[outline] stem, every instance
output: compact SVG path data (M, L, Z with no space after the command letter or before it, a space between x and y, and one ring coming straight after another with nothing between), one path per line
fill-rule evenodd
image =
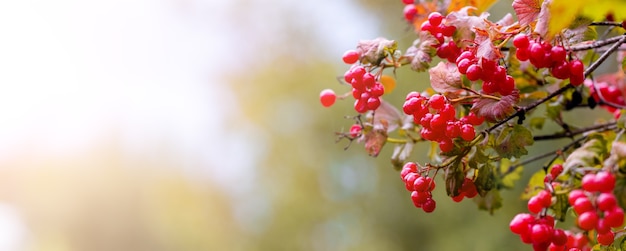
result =
M605 21L601 22L593 22L589 25L594 26L617 26L621 27L622 25L622 23L620 22L614 22Z
M537 101L525 107L522 107L515 113L503 120L486 129L486 132L490 132L495 129L507 122L516 117L522 117L529 111L544 103L553 98L561 94L570 88L575 87L570 83L565 86L550 94L544 98ZM585 70L584 74L585 78L587 77L617 49L622 43L626 42L626 34L618 37L617 41L593 63Z
M585 136L580 138L579 138L559 149L539 155L532 157L510 167L509 170L517 168L518 166L522 166L541 159L566 151L571 147L572 147L588 138Z
M611 130L616 128L616 122L612 122L610 123L603 124L587 127L572 131L566 131L564 132L547 135L533 136L533 140L537 141L542 140L547 140L563 138L569 138L579 134L587 132L596 130L601 131Z
M386 141L389 143L401 144L405 144L409 142L408 141L404 139L392 138L388 137Z
M500 101L502 99L500 98L495 96L483 94L479 94L477 95L473 95L461 97L455 99L451 99L450 101L451 103L455 103L473 99L478 98L484 98L491 99L496 101Z
M609 38L605 40L596 41L590 44L581 45L568 47L567 50L574 51L579 51L592 49L605 46L619 41L625 37L626 35L620 35L622 36L617 36ZM618 43L619 44L624 43L623 41Z

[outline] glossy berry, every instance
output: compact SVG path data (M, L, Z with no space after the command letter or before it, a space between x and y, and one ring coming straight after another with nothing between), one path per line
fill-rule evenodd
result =
M352 64L356 63L359 59L360 56L358 52L354 50L349 50L344 53L342 58L345 64Z
M402 0L402 1L405 5L410 4L414 4L414 0Z
M476 64L471 64L467 69L466 75L469 80L471 81L475 81L482 78L483 73L481 67Z
M406 4L403 11L405 19L410 22L414 20L416 13L417 15L417 10L414 4Z
M355 138L359 136L362 130L362 128L361 126L357 124L353 124L350 129L349 131L352 138Z
M443 17L439 12L433 12L429 14L428 19L428 20L432 26L437 26L442 23Z
M596 212L592 211L588 211L583 213L578 216L578 225L582 230L586 230L588 231L594 229L597 224L598 220L598 216Z
M614 233L610 231L607 232L603 234L599 234L597 235L597 239L598 243L602 245L607 246L613 243L614 241Z
M529 45L529 41L528 37L524 34L519 34L515 36L513 40L513 45L517 48L527 48Z
M475 135L475 130L473 126L468 124L465 124L461 126L461 138L466 141L470 141L474 139Z
M436 203L432 198L428 198L426 201L426 202L423 203L422 208L426 213L430 213L434 211L436 207Z
M320 100L321 104L325 107L329 107L333 105L335 103L336 99L336 95L333 90L329 89L325 89L320 92Z

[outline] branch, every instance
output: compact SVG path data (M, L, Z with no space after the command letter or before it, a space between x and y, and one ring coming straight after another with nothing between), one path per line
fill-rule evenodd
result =
M553 98L561 94L570 88L575 87L570 83L565 86L552 93L545 97L525 107L521 107L517 112L511 115L505 119L497 123L485 130L488 133L514 118L517 117L524 118L525 114L529 111L544 103ZM622 43L626 42L626 35L616 37L617 41L592 64L585 70L584 74L585 78L587 77L616 50Z
M581 45L575 46L571 46L566 49L569 51L579 51L592 49L601 47L618 42L619 41L625 37L626 35L620 35L622 36L617 36L609 38L605 40L596 41L590 44ZM625 42L623 41L616 44L621 44Z
M547 140L563 138L569 138L574 136L580 134L587 132L596 130L601 131L611 130L616 128L616 122L613 122L609 123L603 124L587 127L572 131L566 131L564 132L547 135L533 136L533 140L537 141L542 140Z
M568 144L559 149L539 155L532 157L521 162L510 167L509 166L509 170L517 168L518 166L522 166L541 159L563 152L567 151L570 148L578 144L588 138L585 136L580 138L579 138Z

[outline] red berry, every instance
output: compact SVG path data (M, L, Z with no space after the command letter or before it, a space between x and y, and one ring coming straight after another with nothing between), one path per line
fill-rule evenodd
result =
M336 99L336 95L333 90L329 89L325 89L320 92L320 100L321 104L325 107L329 107L333 105L335 103Z
M444 96L440 94L436 94L432 96L431 96L428 102L431 108L438 110L439 110L443 108L446 101Z
M458 124L453 122L448 122L446 125L446 129L445 134L448 138L452 139L457 137L460 136L460 128Z
M599 194L597 198L596 199L597 208L603 211L607 211L613 209L613 207L617 206L617 201L614 195L611 193L604 192L604 193Z
M540 43L536 43L535 42L531 43L528 49L529 53L529 58L531 62L535 67L540 68L543 66L545 59L545 52L543 48Z
M472 63L470 60L471 59L463 58L457 63L457 67L460 73L462 74L466 74L469 66L473 64Z
M599 185L596 181L595 176L595 174L591 173L584 175L581 181L583 189L590 192L594 192L599 191L600 186Z
M518 60L523 61L527 61L529 58L529 52L527 48L517 48L516 50L516 54L515 54Z
M586 197L586 196L583 190L577 189L576 190L572 190L568 196L568 200L569 204L573 206L578 198Z
M445 36L449 37L453 35L456 30L456 27L454 26L444 26L442 30L441 29L441 33Z
M475 131L473 126L469 124L465 124L461 126L461 138L466 141L470 141L474 139L475 135Z
M405 19L410 22L413 21L414 18L417 13L417 10L414 4L406 4L403 11Z
M536 224L532 226L531 231L531 238L533 241L533 243L546 243L550 241L551 240L553 231L548 226L541 224Z
M603 234L610 231L611 229L611 228L603 218L600 218L597 223L596 228L595 228L598 233Z
M569 62L570 71L571 75L579 75L583 73L584 71L584 64L579 60L573 60Z
M554 229L552 237L552 243L558 246L562 246L566 244L568 239L566 234L564 230L560 229Z
M504 82L501 83L499 87L499 93L504 96L510 95L513 91L515 88L515 81L512 76L507 75Z
M619 207L615 207L611 210L605 211L604 214L604 221L605 219L607 225L611 227L618 227L622 225L624 221L624 211Z
M477 116L475 113L471 112L464 118L467 118L467 122L473 125L480 125L484 122L485 118L480 116Z
M439 143L439 147L442 153L443 152L447 152L451 151L454 147L454 144L450 138L446 138L446 139L441 140L437 143Z
M422 206L422 210L423 208L424 212L429 213L434 211L436 207L436 203L432 198L428 198L424 204Z
M566 79L570 77L570 72L569 63L568 65L567 61L559 61L561 62L557 62L550 70L551 70L551 74L556 78L561 79Z
M433 12L429 14L428 19L428 20L432 26L437 26L442 23L443 17L439 12Z
M602 245L607 246L613 243L614 241L614 234L612 231L608 231L607 233L597 235L597 239L598 243Z
M482 75L483 75L482 68L476 64L473 64L469 66L466 73L467 78L471 81L475 81L479 79L481 79Z
M524 34L519 34L515 36L513 40L513 45L517 48L527 48L529 45L529 41L528 37Z
M555 177L556 177L562 173L563 169L563 165L559 164L554 164L551 169L550 172L554 178Z
M363 113L367 112L368 108L367 107L367 101L364 101L360 99L356 99L358 100L355 100L354 109L359 113Z
M358 52L354 50L347 50L343 55L343 59L344 63L349 64L353 64L357 62L360 56Z
M367 101L367 108L370 110L375 110L379 107L381 103L380 98L376 97L370 97Z
M414 4L414 0L403 0L401 1L405 4Z
M423 177L418 177L414 182L414 187L415 191L421 192L425 192L428 191L429 184L428 183L425 177L421 176Z
M550 58L551 56L552 61L557 62L561 62L566 60L566 58L567 52L563 46L555 46L551 48Z
M605 192L612 192L615 186L615 177L610 173L605 171L601 171L596 174L595 179L595 183L596 183L598 187L598 191Z
M432 33L432 31L436 26L435 27L430 24L430 22L426 21L424 22L423 22L420 28L420 30L424 31L428 31ZM406 7L405 8L406 10Z
M576 200L573 205L575 212L580 215L580 214L594 210L594 208L590 200L586 197L581 197Z
M542 207L546 208L550 206L552 202L552 197L551 193L545 190L541 190L536 196L538 199Z
M353 124L350 129L349 131L352 138L356 138L361 132L362 131L362 127L358 124Z
M594 229L597 224L598 220L598 216L595 211L588 211L583 213L578 216L578 226L583 230L589 231L590 230Z
M537 214L545 207L543 207L539 198L535 196L534 196L530 198L528 202L528 210L532 213Z

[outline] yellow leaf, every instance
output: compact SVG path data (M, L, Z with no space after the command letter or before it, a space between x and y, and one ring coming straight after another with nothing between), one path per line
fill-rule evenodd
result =
M544 183L545 173L543 170L539 170L532 175L524 192L521 196L521 199L527 200L538 193L542 190L544 189Z
M497 0L452 0L449 5L448 8L448 13L455 11L457 11L467 6L472 6L476 7L476 9L477 13L481 13L485 11L491 7L496 1Z
M552 37L563 29L567 28L574 21L577 16L584 16L593 20L594 21L602 21L610 14L618 21L626 19L626 1L620 0L599 0L592 3L587 0L552 0L550 4L550 13L553 14L549 21L548 37Z

